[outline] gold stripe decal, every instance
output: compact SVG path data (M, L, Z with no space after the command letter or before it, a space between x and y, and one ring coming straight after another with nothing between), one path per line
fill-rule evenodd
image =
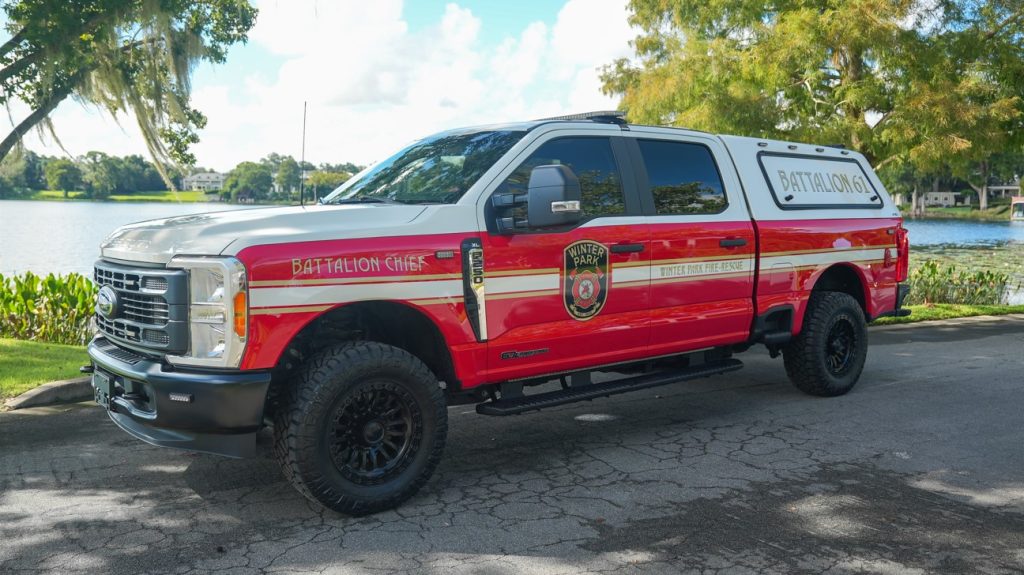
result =
M465 260L462 273L351 278L315 278L300 280L267 280L251 282L250 301L252 316L322 312L344 303L381 299L403 301L424 305L451 305L464 301L478 326L480 341L487 339L486 301L558 296L561 292L561 270L555 268L509 269L484 272L484 253L479 243L463 247ZM670 283L751 277L755 257L751 254L724 254L719 256L667 259L650 262L627 262L611 266L611 289ZM763 275L773 274L773 266L784 265L790 270L812 270L838 263L849 263L866 266L884 263L885 251L894 249L893 245L853 246L847 248L782 251L762 253L760 263Z
M327 278L305 279L273 280L260 280L248 282L251 288L287 287L295 287L325 285L340 285L374 283L410 282L449 279L461 279L461 273L450 273L448 274L430 274L395 276L360 277L352 278Z
M277 307L255 308L250 309L250 315L273 315L297 313L322 312L330 309L333 305L313 305L311 306L291 306Z

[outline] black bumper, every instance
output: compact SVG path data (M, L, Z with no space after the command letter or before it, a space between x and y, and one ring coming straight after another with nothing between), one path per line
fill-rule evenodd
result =
M902 317L911 315L912 311L908 309L904 309L903 306L905 299L910 291L910 286L905 284L897 284L896 302L893 310L879 314L871 320L883 317Z
M95 367L93 383L97 401L108 408L109 417L125 431L139 439L158 446L173 447L234 457L247 457L253 454L255 447L255 436L262 424L264 406L271 377L269 372L255 371L218 372L208 371L184 371L166 367L160 363L114 346L104 338L97 338L88 345L88 353Z
M906 284L897 284L897 295L896 304L894 312L894 316L901 317L911 315L911 310L905 309L903 307L904 301L910 291L910 286Z

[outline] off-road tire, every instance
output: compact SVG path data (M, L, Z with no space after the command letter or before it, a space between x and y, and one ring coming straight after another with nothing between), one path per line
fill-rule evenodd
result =
M804 317L801 333L783 348L784 363L787 374L794 385L807 394L825 397L839 396L849 392L857 382L863 369L867 354L868 336L864 314L858 302L848 294L840 292L821 291L812 293ZM835 351L845 334L851 340L849 354Z
M350 342L327 349L308 360L283 393L282 407L274 415L274 452L286 477L299 492L325 507L350 515L365 515L396 507L412 496L427 482L443 453L447 431L447 412L445 399L435 376L424 363L404 350L376 342ZM376 423L388 417L395 417L404 421L399 427L408 429L408 442L403 438L404 454L389 472L378 478L366 476L360 466L379 461L377 454L371 457L345 456L357 450L365 456L373 449L368 444L350 447L360 441L369 441L390 436L391 423ZM362 428L362 436L347 423L363 417L371 418ZM378 400L378 395L391 399L392 408L373 407L386 400ZM375 410L382 411L377 419L365 414ZM357 415L353 406L363 406ZM372 438L365 440L368 427ZM339 449L338 445L348 445L349 449Z

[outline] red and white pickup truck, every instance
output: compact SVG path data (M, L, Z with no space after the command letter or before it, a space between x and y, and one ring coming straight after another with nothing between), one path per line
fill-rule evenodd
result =
M481 415L513 414L731 371L743 365L732 356L758 343L783 356L787 373L799 389L817 396L847 393L859 378L867 355L867 321L902 311L909 247L899 213L864 157L839 148L626 124L616 113L596 113L530 122L453 130L422 139L357 175L315 205L194 215L128 225L105 240L96 266L98 334L89 346L96 397L119 427L150 443L235 456L252 454L259 429L272 425L275 451L290 481L306 496L340 512L363 514L395 506L415 493L429 478L443 451L449 405L473 403ZM623 377L594 384L594 371L621 372Z

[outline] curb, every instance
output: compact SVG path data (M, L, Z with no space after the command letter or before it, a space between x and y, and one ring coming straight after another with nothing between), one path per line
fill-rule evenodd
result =
M1020 321L1024 320L1024 314L1001 314L997 315L982 315L943 319L927 320L900 324L869 326L870 330L899 330L910 329L916 327L933 327L967 325L977 323L983 323L1007 321Z
M72 403L82 401L93 397L93 391L89 377L82 377L66 380L56 381L44 384L6 401L5 407L10 410L64 403Z

